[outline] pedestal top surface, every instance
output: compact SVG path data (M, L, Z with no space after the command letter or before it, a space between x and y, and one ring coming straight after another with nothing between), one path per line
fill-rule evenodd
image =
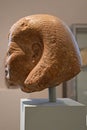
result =
M86 106L78 102L68 98L59 98L55 101L57 102L49 102L49 100L47 99L21 99L21 101L24 105L33 106L31 105L40 106Z

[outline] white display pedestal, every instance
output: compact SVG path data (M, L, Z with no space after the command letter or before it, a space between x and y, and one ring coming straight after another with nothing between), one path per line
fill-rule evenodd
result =
M20 126L20 130L86 130L86 107L83 105L77 102L67 98L63 99L64 98L60 98L54 103L47 101L49 100L43 99L32 99L34 100L26 99L21 99L21 103Z

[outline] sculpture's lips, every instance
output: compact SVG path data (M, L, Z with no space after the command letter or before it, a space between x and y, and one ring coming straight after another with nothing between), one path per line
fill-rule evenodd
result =
M5 78L9 80L10 78L10 70L8 65L6 65L5 68Z
M7 65L6 64L5 71L5 79L7 86L7 87L12 89L13 88L18 88L16 84L12 81L11 80L10 74L9 73L9 69Z

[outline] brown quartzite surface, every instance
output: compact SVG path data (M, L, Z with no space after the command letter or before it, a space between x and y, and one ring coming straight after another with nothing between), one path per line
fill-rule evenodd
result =
M81 62L79 50L76 42L70 30L63 21L62 21L56 17L49 15L41 14L43 15L33 15L25 17L16 22L11 28L9 34L9 41L7 54L5 68L6 75L5 77L7 82L12 86L20 86L21 89L25 92L29 92L29 93L37 91L40 91L46 88L53 87L54 87L59 84L72 78L80 72L81 64Z

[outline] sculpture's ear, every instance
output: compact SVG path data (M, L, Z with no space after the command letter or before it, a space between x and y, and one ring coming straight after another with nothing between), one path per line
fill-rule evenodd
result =
M36 43L38 42L32 44L32 62L35 63L36 63L40 60L42 53L43 49L42 51L42 44L40 43Z

